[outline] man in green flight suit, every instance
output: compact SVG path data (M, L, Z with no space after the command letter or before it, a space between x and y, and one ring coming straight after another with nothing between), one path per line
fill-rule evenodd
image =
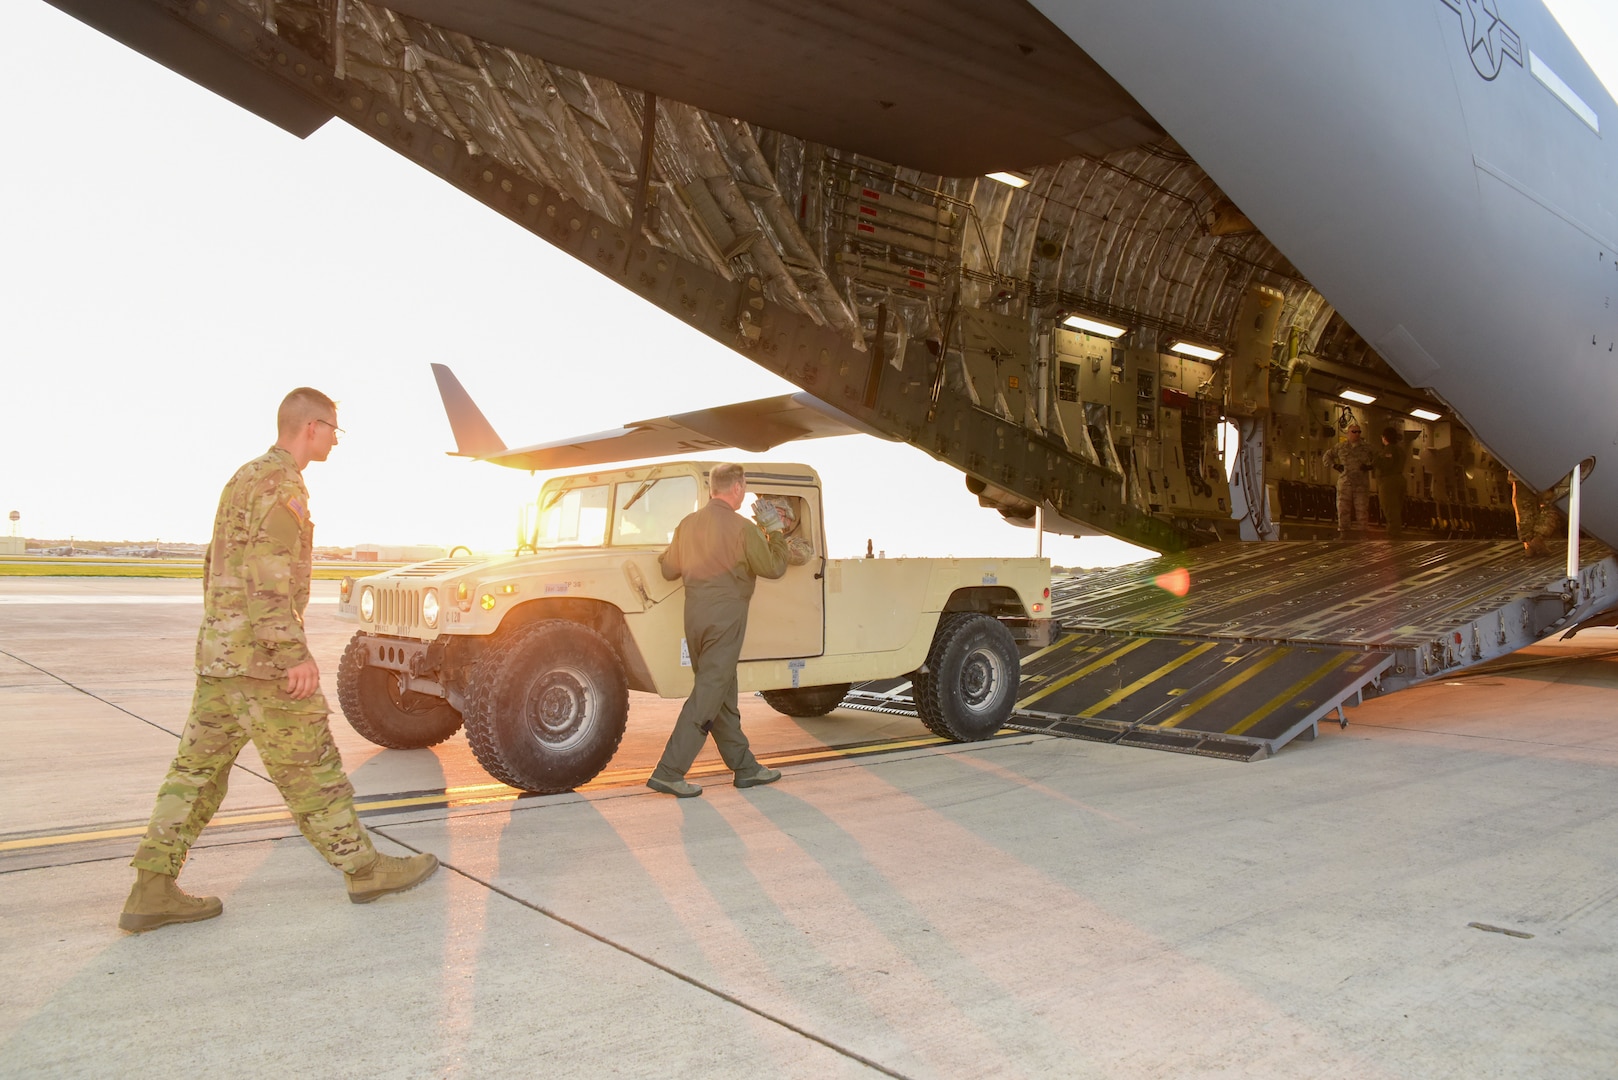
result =
M682 708L661 759L646 786L682 798L700 795L702 788L683 779L711 732L724 763L734 772L736 788L773 783L782 773L762 766L753 755L739 722L737 669L756 577L780 578L788 567L787 547L780 519L772 506L761 501L755 504L756 526L737 513L746 495L745 472L740 464L715 465L709 477L710 502L681 521L667 550L659 558L664 578L685 580L684 630L694 677L694 689Z
M239 468L222 492L204 565L204 614L196 654L197 686L177 754L160 789L149 826L132 862L138 875L119 920L119 927L132 933L215 917L223 911L219 898L191 896L175 884L189 848L225 798L230 772L241 749L250 738L303 834L331 864L345 872L350 901L362 904L421 883L439 864L431 853L402 858L379 854L355 813L352 788L331 735L318 667L307 646L302 617L310 595L313 527L301 471L312 461L324 461L338 442L335 403L318 391L304 386L288 394L278 410L278 439L267 453Z
M1402 511L1406 490L1405 468L1409 458L1402 433L1397 427L1387 426L1381 432L1382 448L1374 453L1373 466L1379 502L1384 520L1387 539L1396 541L1402 537Z

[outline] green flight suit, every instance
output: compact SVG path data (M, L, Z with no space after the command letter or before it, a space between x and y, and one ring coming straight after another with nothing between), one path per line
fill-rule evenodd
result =
M197 686L177 754L160 788L148 829L131 864L135 867L177 877L192 844L225 798L230 772L241 749L250 738L304 835L331 864L351 874L376 860L375 850L353 807L353 790L330 732L327 705L321 691L297 701L286 691L286 671L310 658L302 617L310 595L313 527L308 514L308 495L295 459L285 449L275 448L239 469L222 492L204 567L204 616L196 653Z
M787 542L779 531L767 535L717 497L682 520L659 562L664 578L685 580L684 630L694 677L694 689L684 704L653 777L668 782L682 780L711 732L724 762L734 772L746 774L759 767L741 727L737 701L738 692L737 669L756 577L780 578L788 566Z
M1405 468L1408 456L1402 441L1389 445L1384 444L1375 454L1373 464L1379 502L1382 511L1388 539L1392 540L1399 539L1402 534L1402 507L1407 491Z

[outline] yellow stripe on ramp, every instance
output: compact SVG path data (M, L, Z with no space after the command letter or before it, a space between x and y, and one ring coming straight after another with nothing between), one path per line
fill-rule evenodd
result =
M1127 686L1120 688L1077 715L1092 719L1097 718L1102 711L1122 701L1139 690L1154 683L1217 646L1217 642L1207 642L1199 645L1173 661L1144 675Z
M1247 668L1234 677L1211 689L1200 697L1185 705L1158 727L1167 728L1176 727L1186 719L1211 702L1233 691L1289 655L1291 650L1285 646L1276 649L1268 656Z
M1308 674L1278 694L1257 711L1224 733L1230 735L1240 735L1285 705L1295 700L1298 695L1312 683L1331 673L1359 654L1343 652L1333 658L1327 665Z
M1041 689L1016 703L1016 710L1025 709L1031 704L1110 664L1123 656L1144 645L1152 639L1142 637L1131 640L1121 647L1103 655L1089 664Z

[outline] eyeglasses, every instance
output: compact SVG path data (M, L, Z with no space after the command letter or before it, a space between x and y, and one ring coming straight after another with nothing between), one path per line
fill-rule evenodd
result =
M318 418L313 422L325 425L333 429L334 434L340 437L346 436L346 431L335 424Z

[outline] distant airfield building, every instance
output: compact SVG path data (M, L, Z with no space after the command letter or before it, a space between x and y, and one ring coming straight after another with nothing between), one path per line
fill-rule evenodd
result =
M446 548L431 546L390 546L366 545L353 548L352 556L355 561L415 563L441 558L447 554Z

